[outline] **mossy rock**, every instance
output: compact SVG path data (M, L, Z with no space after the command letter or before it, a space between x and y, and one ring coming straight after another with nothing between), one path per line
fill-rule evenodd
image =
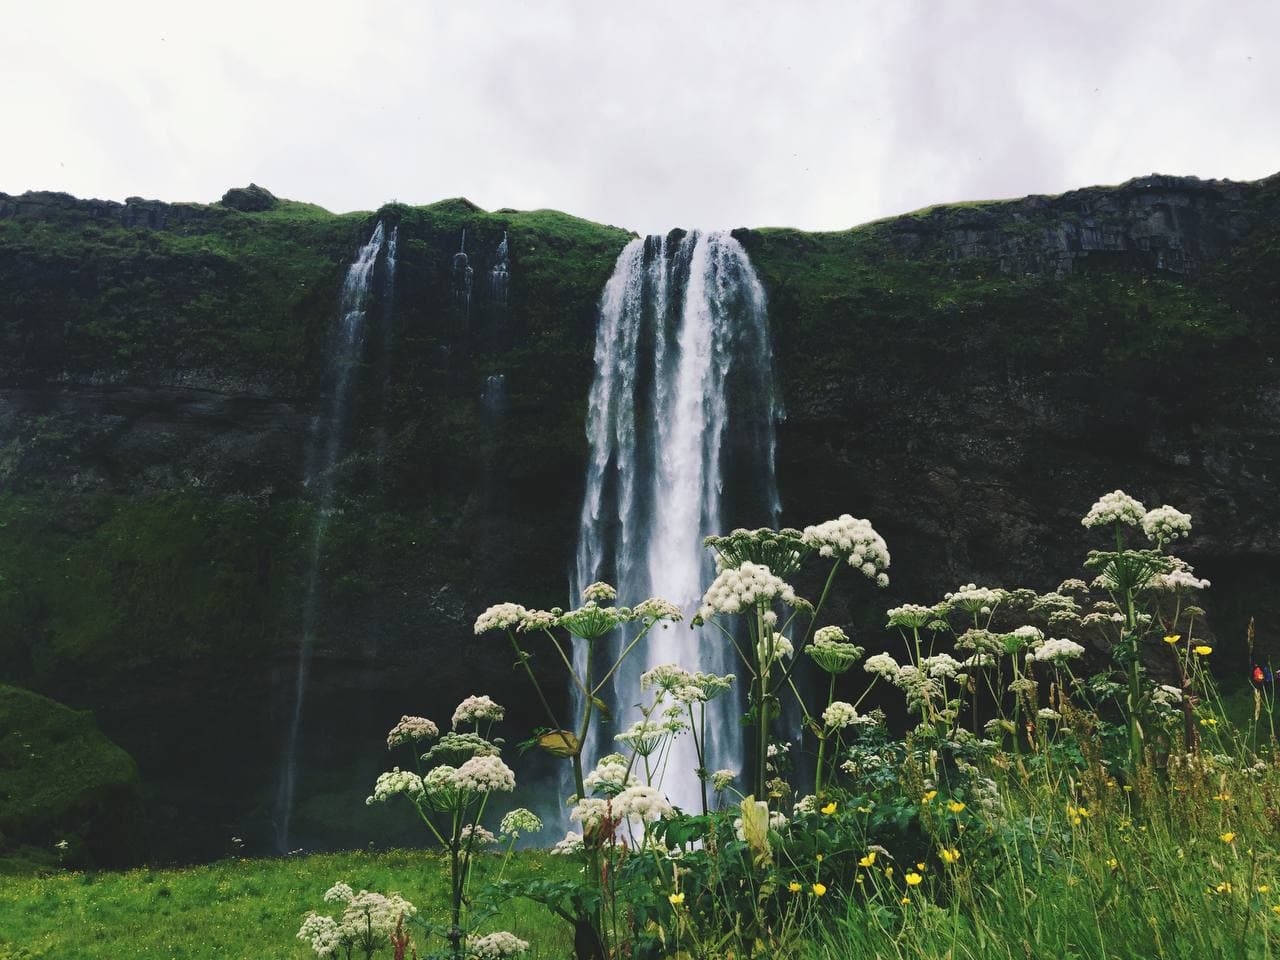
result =
M32 852L55 850L60 841L67 841L59 859L69 865L117 867L141 862L146 848L138 770L131 756L100 733L91 711L76 711L45 697L16 687L0 685L0 857L32 861Z

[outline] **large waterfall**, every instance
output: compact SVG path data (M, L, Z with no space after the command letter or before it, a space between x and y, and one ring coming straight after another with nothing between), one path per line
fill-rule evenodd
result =
M368 240L357 252L344 277L339 300L338 323L331 340L326 371L327 396L323 414L315 419L304 481L313 498L315 513L310 540L302 615L302 637L299 645L292 704L278 777L274 817L277 850L288 851L297 775L297 755L302 728L303 712L319 613L321 567L324 542L334 507L335 476L350 417L350 401L365 342L376 266L383 261L384 303L389 303L394 281L398 226L388 231L380 220Z
M653 594L675 602L691 617L715 569L702 538L732 526L774 524L780 509L774 469L775 425L779 410L773 384L772 356L764 291L742 246L727 233L690 233L633 240L621 253L601 298L587 428L590 447L572 601L585 585L601 578L617 584L621 604L633 604ZM657 664L673 662L692 670L739 673L731 646L712 630L691 631L687 624L656 629L631 655L604 694L613 720L592 747L596 754L612 751L612 736L636 718L640 674ZM741 736L734 697L712 702L708 720L708 768L741 766ZM664 786L675 803L692 810L698 795L694 746L687 735L678 741Z

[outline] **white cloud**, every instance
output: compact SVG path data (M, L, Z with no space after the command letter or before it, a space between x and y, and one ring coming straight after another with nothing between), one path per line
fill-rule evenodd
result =
M488 208L548 206L637 229L778 224L833 229L938 202L1056 191L1155 171L1253 179L1280 170L1280 132L1274 98L1280 79L1273 38L1280 35L1280 6L1263 0L1226 6L1184 0L1154 7L1108 0L777 4L760 2L370 3L92 3L49 1L10 6L0 88L5 90L6 144L0 155L0 190L60 189L86 196L211 200L247 181L337 210L369 209L392 197L417 204L462 194Z

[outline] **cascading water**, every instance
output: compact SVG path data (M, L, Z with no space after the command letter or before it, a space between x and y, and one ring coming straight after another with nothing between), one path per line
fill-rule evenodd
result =
M497 247L494 264L489 273L489 289L490 299L495 303L506 304L510 277L510 264L509 260L507 232L504 230L501 242Z
M573 589L575 605L584 586L600 578L617 584L620 604L630 605L655 594L676 603L691 618L715 569L702 538L733 525L774 524L780 509L774 467L775 429L780 410L774 390L765 293L741 245L727 233L692 233L633 240L621 253L601 298L587 428L590 450ZM640 674L658 664L674 662L688 669L720 673L735 672L733 648L710 631L695 636L685 625L656 629L633 651L604 694L614 722L593 745L598 753L611 751L613 735L636 718ZM742 742L733 698L720 698L708 709L707 768L741 765ZM678 739L664 787L674 803L692 810L699 794L694 747L688 735ZM610 652L616 656L619 640L614 637Z
M380 259L384 262L384 283L394 282L396 227L391 230L389 241L384 223L378 221L367 243L359 249L345 276L339 300L338 325L334 333L327 369L328 394L324 412L314 423L304 483L314 496L315 516L310 539L302 621L302 636L298 651L292 707L279 772L275 810L276 846L280 853L288 851L297 773L297 754L302 727L303 707L310 670L318 612L322 549L334 505L335 477L349 413L350 395L364 345L375 270Z
M468 256L466 252L466 231L464 227L461 234L460 250L453 256L452 277L453 294L456 303L463 308L465 314L469 315L474 274L474 270L470 265Z
M386 243L383 274L381 308L382 340L379 364L381 409L379 427L376 435L378 476L381 482L385 466L388 440L391 372L391 360L394 332L394 294L398 248L398 225L392 227Z

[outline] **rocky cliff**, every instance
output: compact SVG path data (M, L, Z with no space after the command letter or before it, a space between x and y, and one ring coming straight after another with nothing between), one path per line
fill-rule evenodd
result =
M270 800L296 646L312 500L303 482L309 445L324 426L325 354L343 273L377 218L399 225L399 271L367 342L322 570L325 604L307 713L297 830L301 843L356 843L396 837L359 803L377 768L381 735L402 711L437 715L463 694L488 691L513 703L512 737L534 720L500 645L470 637L474 613L496 599L563 604L580 500L596 300L628 233L548 211L487 213L462 200L338 216L249 187L211 205L84 201L57 193L0 198L0 677L97 713L104 731L138 758L160 855L201 857L223 853L233 833L261 848L270 836ZM1087 543L1078 519L1099 492L1116 487L1193 512L1198 527L1187 556L1215 583L1211 614L1228 651L1251 614L1270 643L1277 609L1268 587L1280 569L1280 517L1274 483L1280 391L1280 177L1250 184L1155 176L1060 196L940 207L838 233L737 230L766 286L787 417L779 432L778 468L786 523L805 524L845 510L871 518L891 543L896 578L887 595L855 589L839 613L871 642L886 603L928 599L971 579L1046 587L1075 574ZM504 235L508 281L495 280Z

